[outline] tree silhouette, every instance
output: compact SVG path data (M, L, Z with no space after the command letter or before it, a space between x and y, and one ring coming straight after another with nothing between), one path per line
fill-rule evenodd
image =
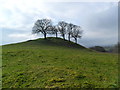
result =
M82 32L84 31L82 31L80 26L75 25L71 23L67 23L63 21L58 22L58 24L54 26L52 25L52 21L49 19L39 19L41 20L37 20L35 23L33 28L32 29L32 34L37 34L42 33L43 34L45 39L46 39L47 34L55 34L56 37L58 37L58 31L60 33L63 39L65 39L65 36L67 33L68 37L69 42L71 37L74 38L76 43L77 43L77 39L82 37Z
M67 27L68 39L70 42L70 37L73 32L71 31L74 29L75 25L74 25L71 23L67 25Z
M53 22L49 19L40 19L42 20L37 20L35 24L34 25L33 30L32 28L32 33L35 34L42 33L43 34L45 39L46 39L46 35L51 31L52 23Z
M84 31L82 31L80 26L76 26L75 24L73 31L72 29L71 37L73 37L74 38L76 43L77 43L77 38L81 38L82 36L82 32Z
M67 23L63 21L60 21L58 24L58 29L60 33L63 38L64 39L65 39L66 29Z
M49 34L55 34L56 38L58 37L58 33L59 29L58 31L58 26L52 26L51 33Z

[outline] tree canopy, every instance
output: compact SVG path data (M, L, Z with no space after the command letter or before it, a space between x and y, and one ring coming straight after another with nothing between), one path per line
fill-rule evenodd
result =
M48 33L49 34L55 34L55 35L57 38L59 33L61 35L64 40L67 35L68 37L69 42L70 40L70 38L74 38L74 39L77 44L77 39L82 37L82 32L84 31L82 31L80 26L72 24L73 23L68 23L64 21L59 21L57 25L53 25L52 20L48 19L39 19L41 20L37 20L34 25L32 29L32 34L37 34L42 33L43 34L45 39L46 39Z

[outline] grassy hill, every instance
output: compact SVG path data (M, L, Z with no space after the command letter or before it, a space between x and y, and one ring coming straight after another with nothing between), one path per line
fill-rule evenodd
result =
M46 39L48 40L42 39L31 40L26 42L2 46L3 50L3 60L2 65L3 69L2 78L2 82L3 88L113 88L118 87L117 83L118 77L118 56L117 54L103 53L96 52L88 49L82 46L69 41L58 38L52 38L50 37Z

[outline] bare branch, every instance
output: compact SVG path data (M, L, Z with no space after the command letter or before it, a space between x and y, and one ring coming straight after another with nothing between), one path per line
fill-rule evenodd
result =
M44 37L45 39L48 32L49 32L51 27L52 27L52 21L49 19L40 19L42 20L37 20L32 30L33 35L34 34L37 34L41 32L43 35L44 33Z

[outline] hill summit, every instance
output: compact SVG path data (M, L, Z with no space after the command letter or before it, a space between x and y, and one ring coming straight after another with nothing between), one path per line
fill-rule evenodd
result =
M25 42L19 43L22 44L31 45L35 45L44 46L42 45L47 46L60 46L64 47L77 48L86 48L83 46L70 41L59 38L51 37L47 37L46 39L42 38L41 38L34 40L30 40Z

